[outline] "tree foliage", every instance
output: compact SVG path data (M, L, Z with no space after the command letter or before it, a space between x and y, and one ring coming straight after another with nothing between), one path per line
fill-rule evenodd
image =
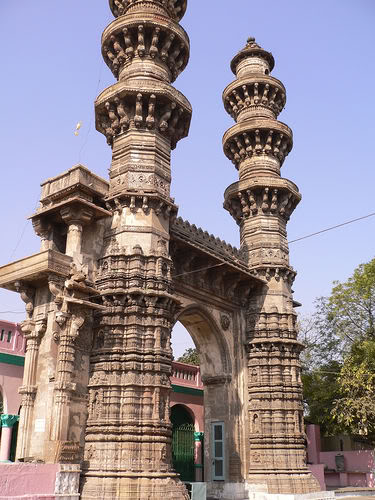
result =
M306 349L301 358L303 371L304 397L307 419L322 426L324 432L331 434L338 431L375 437L375 404L374 400L375 375L375 258L368 263L360 265L349 279L343 283L335 282L330 296L317 299L315 312L312 317L301 321L300 338L306 345Z
M305 349L301 356L301 361L304 372L309 372L319 369L328 364L334 361L341 362L345 348L345 344L337 332L335 319L332 315L329 299L325 297L321 297L315 300L315 311L312 316L299 319L299 339L305 344Z
M371 339L375 339L375 326L374 322L375 314L375 258L368 263L362 264L356 269L353 274L346 282L342 283L336 282L329 299L330 312L336 324L337 334L344 340L351 345L359 340Z
M178 362L185 363L198 366L200 365L199 355L197 349L195 348L187 348L183 354L177 360Z
M305 420L309 423L320 425L322 433L328 435L335 434L339 429L339 423L333 418L332 411L333 402L339 397L339 386L338 379L341 366L338 361L331 361L321 365L318 369L306 372L302 372L303 391L304 397L304 403L306 414Z
M352 433L366 436L375 441L375 343L374 338L371 338L355 342L353 345L350 353L344 360L338 380L339 395L334 402L332 413L335 420L338 424Z

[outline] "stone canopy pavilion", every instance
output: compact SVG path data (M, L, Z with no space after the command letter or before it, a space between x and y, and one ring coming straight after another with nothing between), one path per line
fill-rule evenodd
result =
M113 150L109 179L102 179L80 164L43 183L39 209L30 219L41 240L41 252L0 268L0 286L19 293L26 305L27 318L21 324L27 343L17 454L18 461L43 465L58 464L55 495L65 494L64 498L141 500L188 499L187 491L172 466L169 406L172 354L169 335L178 319L190 333L199 351L205 402L205 467L208 496L219 499L267 498L267 494L299 495L316 493L308 498L325 498L306 463L301 380L299 356L303 346L298 340L291 287L296 273L289 263L286 225L301 196L296 185L280 176L280 169L292 147L292 130L277 119L287 100L284 85L271 75L275 58L251 37L230 63L235 79L223 92L224 107L236 123L223 137L224 153L238 171L240 179L225 190L224 205L240 228L239 250L178 217L176 204L171 195L171 150L188 134L192 110L187 98L172 86L189 61L189 38L179 23L187 7L187 0L109 0L114 19L102 33L102 56L117 81L99 95L95 103L96 127Z

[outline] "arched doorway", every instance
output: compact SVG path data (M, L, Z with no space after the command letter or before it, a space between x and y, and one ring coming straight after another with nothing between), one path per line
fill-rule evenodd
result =
M195 427L194 420L189 410L183 405L178 404L171 407L172 440L172 458L175 471L180 474L180 480L190 482L195 480L194 454L195 444L194 433L195 435Z
M189 333L199 355L201 377L204 391L204 417L201 425L195 425L196 437L200 437L200 443L195 443L196 461L204 467L204 480L208 482L229 480L234 470L240 477L242 464L239 458L239 437L241 430L239 426L238 414L242 411L242 403L239 398L237 388L233 383L233 363L238 361L231 358L231 318L220 310L209 308L202 304L186 300L181 309L177 319Z

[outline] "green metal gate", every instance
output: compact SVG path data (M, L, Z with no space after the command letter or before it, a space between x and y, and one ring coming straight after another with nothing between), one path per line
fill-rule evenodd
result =
M183 481L195 481L194 453L195 445L194 433L195 431L194 424L183 423L173 428L172 445L172 456L174 468L180 475L180 479Z

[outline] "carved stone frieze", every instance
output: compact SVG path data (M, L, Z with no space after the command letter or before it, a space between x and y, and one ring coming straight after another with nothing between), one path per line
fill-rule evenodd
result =
M241 262L245 263L245 258L241 251L217 237L198 227L194 224L190 224L188 221L184 220L179 216L174 222L172 228L171 227L172 234L193 242L200 246L202 246L213 252L214 255L219 255L226 259L241 263Z
M164 219L173 221L177 214L177 207L170 198L158 196L153 193L148 194L146 190L143 190L142 194L136 191L124 192L123 190L119 196L113 196L107 199L106 203L107 209L120 215L127 211L134 214L140 212L147 215L153 212L158 216L162 215ZM150 178L150 185L157 186L159 185Z
M142 13L147 12L157 14L161 13L166 14L176 21L179 22L184 15L187 7L187 0L110 0L110 7L114 16L116 17L124 15L128 12L141 11Z

